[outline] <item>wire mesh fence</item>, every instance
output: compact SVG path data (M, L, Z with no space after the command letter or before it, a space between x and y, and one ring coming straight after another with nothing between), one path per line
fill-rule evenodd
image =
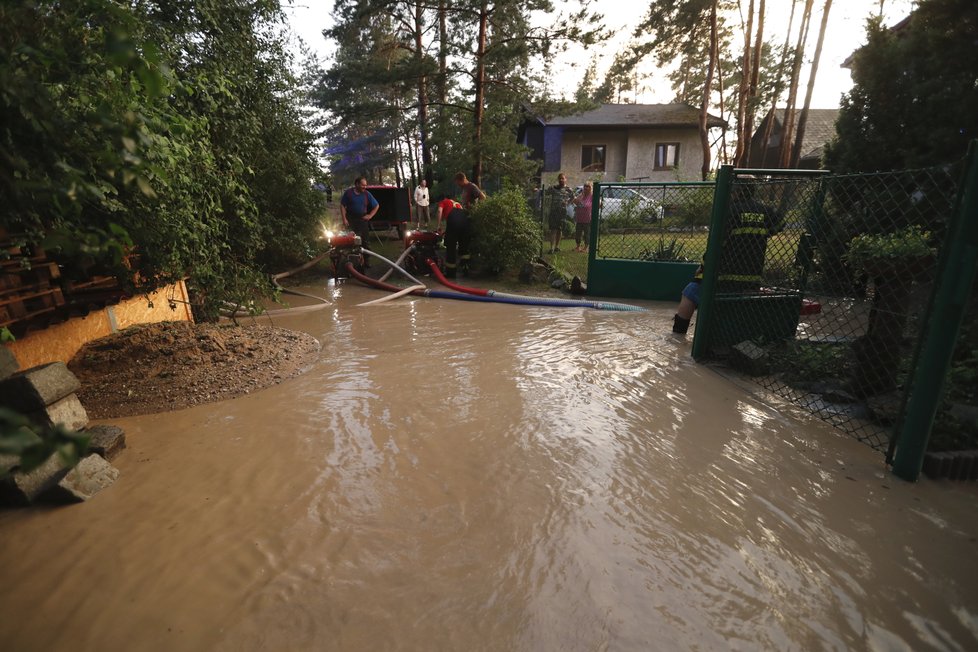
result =
M714 183L602 183L597 187L592 215L598 220L595 253L597 257L607 259L676 261L701 261L706 249L714 190Z
M785 174L769 171L732 171L729 184L718 183L714 232L706 264L694 356L724 360L754 376L762 386L801 405L860 440L884 452L903 409L920 333L934 289L936 262L943 246L958 190L958 169L950 167L877 174L845 176Z

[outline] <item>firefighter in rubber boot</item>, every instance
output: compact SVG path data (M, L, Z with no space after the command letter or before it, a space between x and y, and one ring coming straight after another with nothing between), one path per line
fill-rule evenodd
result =
M743 175L738 177L732 190L725 236L717 261L717 293L755 293L760 290L768 240L783 228L783 218L778 212L756 200L755 195L760 183L754 176Z
M699 292L703 274L703 268L702 263L697 269L692 280L683 290L681 300L674 317L673 332L679 334L686 334L689 328L692 316L698 306L699 300Z
M744 175L737 178L737 182L732 191L724 241L719 253L717 265L717 293L756 293L760 291L768 239L783 228L783 218L778 212L759 202L754 197L757 180L751 176ZM700 265L691 281L683 291L681 300L674 318L673 333L687 334L691 318L699 303L699 290L704 268Z
M470 256L469 249L471 238L471 229L469 213L463 209L460 203L448 198L444 198L438 202L437 215L437 228L440 232L442 220L446 221L446 227L444 233L444 242L446 249L445 274L447 278L456 278L458 270L461 266L463 273L467 273Z

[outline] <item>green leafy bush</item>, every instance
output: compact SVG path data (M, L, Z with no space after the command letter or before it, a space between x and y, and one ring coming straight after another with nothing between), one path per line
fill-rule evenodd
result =
M44 463L51 454L57 453L66 466L74 466L87 451L89 437L69 430L59 425L40 426L32 423L23 415L6 408L0 408L0 454L15 456L19 458L18 468L24 472L29 472ZM0 469L0 477L4 473Z
M826 344L798 341L791 341L776 355L778 368L782 370L786 381L790 383L844 377L850 364L849 350L845 347L834 344Z
M712 215L714 188L710 187L699 187L684 191L677 206L669 212L674 214L676 222L681 225L696 227L706 227L710 225Z
M539 246L539 232L523 193L513 188L501 191L481 202L471 212L474 230L472 252L483 269L491 273L497 273L520 266L533 259Z
M196 4L193 11L162 11L151 3L120 3L109 0L15 0L0 4L0 50L11 55L0 59L0 122L5 126L0 139L0 178L5 180L3 225L32 243L41 243L63 267L67 280L82 280L89 271L116 276L128 288L138 281L144 291L187 277L196 319L215 319L224 302L238 303L272 295L266 274L305 258L323 203L309 181L319 175L311 131L304 126L299 83L291 71L286 43L275 27L284 16L278 2Z
M893 261L914 259L929 256L935 254L935 249L929 245L930 233L922 231L919 226L913 225L901 230L882 234L862 234L854 237L850 243L845 259L856 268L864 268L869 261L889 260Z

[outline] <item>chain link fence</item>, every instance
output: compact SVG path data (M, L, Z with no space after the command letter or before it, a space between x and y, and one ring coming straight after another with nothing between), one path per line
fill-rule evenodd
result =
M948 226L954 214L961 166L849 176L789 171L727 170L718 181L716 203L693 352L695 357L722 360L754 376L763 387L795 402L876 449L892 453L891 437L904 409L922 331L934 293L938 257L948 243Z
M714 183L622 183L602 183L597 187L592 214L597 223L594 247L596 257L606 259L673 261L701 261L707 244L714 189Z

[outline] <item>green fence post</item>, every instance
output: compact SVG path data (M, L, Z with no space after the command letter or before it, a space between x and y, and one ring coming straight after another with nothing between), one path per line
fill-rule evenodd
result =
M938 289L926 324L924 339L917 357L919 364L914 370L905 415L895 432L896 444L893 471L898 477L908 481L915 481L921 471L929 437L940 401L961 323L964 316L978 264L978 141L972 141L969 151L958 203L946 236L947 253L942 255L935 283Z
M587 283L590 284L591 280L591 270L594 269L594 264L599 243L599 226L601 182L594 182L592 189L591 225L589 225L590 237L588 251L588 274Z
M706 353L715 293L716 268L725 228L725 224L729 210L729 200L734 177L734 166L725 164L719 170L716 182L710 228L704 260L704 270L693 342L691 352L694 359L700 360Z

